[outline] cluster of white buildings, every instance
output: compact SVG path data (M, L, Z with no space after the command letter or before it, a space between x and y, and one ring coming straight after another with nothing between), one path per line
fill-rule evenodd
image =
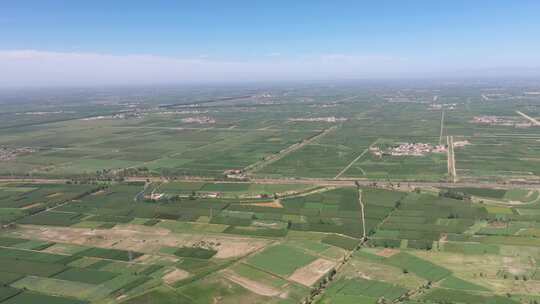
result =
M474 116L472 122L478 124L500 125L511 125L514 123L513 122L507 119L497 116Z
M187 123L209 124L213 124L217 122L216 121L214 118L207 116L199 116L195 117L190 117L184 118L183 117L182 122Z
M464 140L460 141L454 141L453 144L454 148L460 148L470 144L471 143L467 140Z
M435 104L435 103L429 105L429 110L440 110L444 109L449 110L453 110L455 109L457 105L456 103L440 104Z
M49 111L47 112L43 111L45 112L31 112L17 113L14 115L44 115L61 114L72 114L76 112L72 111Z
M471 122L477 124L487 125L500 126L511 126L519 128L526 128L532 126L532 123L523 121L522 120L510 117L492 116L474 116Z
M15 148L4 147L0 147L0 161L9 161L14 160L17 156L30 154L35 152L35 149L29 147Z
M330 122L328 123L342 122L347 120L347 118L331 116L327 117L320 117L300 118L293 118L289 119L289 121L298 122Z
M112 115L112 119L130 119L132 118L139 119L143 117L143 114L138 112L128 112L126 113L122 113L114 114Z
M208 111L192 110L180 110L178 111L164 111L156 113L156 114L163 115L171 115L188 114L204 114L208 113Z
M382 150L378 147L371 147L370 150L373 155L381 157L385 155L394 156L423 156L429 153L447 153L447 145L435 145L424 143L403 143L396 146L391 147L385 150Z
M99 120L112 119L139 119L143 118L144 114L139 112L127 112L125 113L118 113L108 116L103 116L103 115L84 118L80 120L87 121Z

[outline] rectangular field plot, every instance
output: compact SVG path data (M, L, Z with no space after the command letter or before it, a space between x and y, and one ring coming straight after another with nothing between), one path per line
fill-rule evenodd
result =
M441 287L452 289L461 290L478 291L482 292L489 291L489 289L471 282L463 280L454 276L449 276L441 282Z
M2 304L33 304L37 303L44 304L86 304L90 302L71 298L56 296L47 295L29 291L25 291L17 295L2 302Z
M0 257L4 259L15 259L23 261L37 262L48 263L58 263L60 264L71 259L69 256L35 251L21 250L13 248L0 248Z
M294 230L311 231L316 231L343 234L354 237L360 237L363 233L362 222L357 190L353 188L342 188L310 194L310 195L289 198L281 201L285 213L289 214L300 215L299 221L292 219L290 229Z
M325 294L321 301L323 303L376 303L379 298L383 297L388 300L392 301L396 299L406 292L407 292L407 289L381 281L361 279L362 278L357 278L353 279L342 279L334 283Z
M361 242L357 239L339 235L329 235L322 239L321 241L326 244L332 245L338 247L348 250L352 250L356 248L359 244Z
M203 176L222 176L224 171L232 169L240 169L265 157L275 153L314 134L313 130L264 130L250 129L238 130L216 127L216 129L197 126L192 129L175 126L167 126L167 122L151 121L106 121L74 121L49 125L38 131L29 131L16 140L4 140L4 144L42 147L38 152L18 158L13 165L0 167L0 173L8 175L12 173L25 174L31 171L37 176L76 176L82 174L99 174L118 169L144 167L159 174L169 174Z
M0 223L5 224L16 221L30 215L40 212L49 207L52 207L70 200L78 198L93 190L96 186L88 185L47 184L34 184L10 183L0 186Z
M446 301L449 299L451 299L457 303L464 303L468 304L479 303L486 303L509 304L517 304L521 302L514 300L501 296L489 296L471 293L462 291L438 288L434 289L425 295L421 297L421 300L430 302L435 303L442 301Z
M143 255L142 253L133 251L113 249L99 248L89 248L89 249L79 252L75 255L80 256L91 257L95 257L114 260L125 261L130 261L139 257Z
M74 298L89 299L90 294L95 286L90 284L68 281L46 278L30 277L26 277L12 284L12 286L21 289L25 289L37 292L55 295L60 295Z
M64 226L70 226L77 223L81 220L83 216L82 214L66 212L61 212L50 211L46 212L23 218L17 222L21 224L41 225Z
M295 270L304 266L314 261L316 258L297 248L285 245L276 245L266 249L262 252L248 259L249 264L257 268L274 273L281 276L287 276L292 274Z
M72 281L91 284L99 284L112 279L117 275L115 273L93 270L89 269L77 268L70 268L54 276L54 278L62 280Z
M384 248L363 248L354 253L348 267L341 273L340 277L349 278L368 278L372 280L384 282L407 289L414 289L426 283L425 279L411 272L404 272L402 267L392 265L386 262L387 258L400 252L399 250Z
M357 122L359 133L363 135L372 136L383 138L393 138L397 137L405 141L420 142L414 138L438 137L440 133L441 115L441 110L430 110L425 104L415 103L384 103L377 104L371 109L362 114L362 118Z
M371 242L378 246L387 246L398 247L403 244L398 240L408 240L407 245L410 248L423 249L431 249L434 241L438 241L443 236L450 234L462 234L474 224L476 220L485 218L488 214L487 210L481 205L474 205L470 202L460 200L441 197L426 193L419 194L412 192L398 202L397 207L379 228Z
M497 137L490 138L472 137L469 140L471 144L459 149L455 149L456 159L457 174L463 178L506 179L525 179L538 180L540 177L540 142L536 139Z
M243 303L256 302L263 303L271 299L268 295L264 296L251 291L254 287L247 288L241 285L247 285L244 283L236 283L232 280L216 274L194 282L185 286L178 288L177 292L181 295L180 299L186 298L189 299L197 299L197 302L202 303L212 303L214 298L222 298L226 297L234 303ZM185 303L194 303L191 301L187 301ZM180 301L181 304L185 302ZM257 290L259 293L263 293Z
M353 165L344 175L344 177L367 178L383 180L389 179L404 180L414 180L443 181L447 179L447 155L441 153L424 156L391 156L379 158L369 154L364 157Z
M232 267L232 271L236 274L246 278L254 281L259 282L267 286L270 286L274 288L281 288L289 283L288 281L281 278L273 275L265 271L260 270L251 266L247 264L240 264Z
M451 273L448 269L434 264L430 262L425 260L403 252L387 257L386 263L396 267L400 267L405 270L413 273L420 277L424 278L430 281L438 281L450 275Z
M274 162L256 172L257 176L279 176L325 178L335 177L357 157L365 151L376 138L358 136L358 129L354 126L345 126L329 132L327 134Z
M368 151L351 166L343 175L343 177L367 178L385 180L389 179L404 180L414 180L437 181L447 179L447 157L446 153L439 152L427 153L423 155L386 155L376 156L372 151ZM439 143L439 137L405 137L401 138L380 138L372 145L384 151L390 147L399 145L403 143L419 143L430 144L434 146Z

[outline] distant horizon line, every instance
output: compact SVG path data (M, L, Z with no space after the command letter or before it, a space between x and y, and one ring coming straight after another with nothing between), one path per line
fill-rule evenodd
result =
M287 57L271 58L224 60L204 58L180 58L151 55L118 55L82 52L56 52L33 50L0 50L0 87L5 88L37 87L140 86L172 85L176 86L195 85L234 85L288 83L354 82L455 81L521 79L540 78L540 63L533 62L515 61L502 63L494 58L483 60L468 59L457 63L450 58L444 57L421 58L368 53L344 54L312 54L291 58Z
M455 76L425 77L399 77L360 78L307 79L303 80L259 80L247 81L243 80L235 81L190 81L143 83L116 83L112 82L107 84L57 84L45 85L41 84L29 85L4 85L0 84L0 90L41 89L106 89L139 88L173 88L206 87L212 86L221 87L254 86L260 85L269 86L280 86L292 84L299 85L352 85L356 84L371 85L375 85L424 84L432 86L443 86L452 85L475 86L482 85L482 82L492 84L496 82L508 85L512 84L519 85L514 82L538 82L540 86L540 73L539 75L509 76L502 75L500 76L467 76L459 77Z

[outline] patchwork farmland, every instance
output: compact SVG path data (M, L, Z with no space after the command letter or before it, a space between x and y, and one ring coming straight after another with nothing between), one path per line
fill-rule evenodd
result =
M380 89L298 87L297 91L276 87L263 94L231 94L247 98L210 100L193 92L182 96L183 104L143 94L137 104L114 103L70 106L70 113L32 116L16 105L5 108L14 115L0 122L0 304L25 303L127 303L509 303L535 303L540 300L540 288L537 261L540 257L540 135L538 127L518 112L538 120L540 100L522 94L519 89L509 89L504 97L481 101L486 88ZM48 112L37 106L32 112Z

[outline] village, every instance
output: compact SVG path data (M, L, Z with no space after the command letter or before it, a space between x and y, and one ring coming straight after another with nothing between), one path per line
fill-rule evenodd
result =
M28 147L17 148L3 147L0 146L0 161L11 161L17 158L18 156L30 154L35 152L35 149Z
M532 126L533 124L525 121L520 118L510 117L497 116L487 115L482 116L474 116L470 123L483 125L498 126L512 126L518 128L527 128Z
M434 104L430 104L428 108L430 110L453 110L456 108L457 104L455 103L447 103L443 104L433 103Z
M208 116L199 116L195 117L190 117L184 118L183 117L182 122L187 123L207 124L215 124L216 122L217 121L213 118Z
M62 114L73 114L76 112L72 111L30 111L32 112L15 113L15 115L45 115Z
M111 119L115 120L136 119L141 119L146 115L140 112L136 111L135 112L115 113L115 114L104 116L106 115L95 116L91 117L83 118L80 120L87 121L100 120Z
M381 149L381 147L375 146L370 147L369 150L373 155L380 158L383 156L424 156L430 153L448 153L448 146L440 144L439 145L435 145L427 143L400 143L389 147L385 149ZM454 141L453 144L454 148L460 148L470 144L469 140L463 140L461 141Z
M447 145L434 145L427 143L401 143L398 145L392 146L386 149L382 150L380 147L374 146L369 149L372 154L378 157L387 156L423 156L429 153L447 153Z
M204 114L208 113L208 111L194 110L178 110L176 111L166 111L156 112L156 114L161 115L170 115L187 114Z
M289 121L298 122L326 122L331 123L347 121L347 118L341 117L330 116L328 117L322 117L302 118L293 118L289 119Z

